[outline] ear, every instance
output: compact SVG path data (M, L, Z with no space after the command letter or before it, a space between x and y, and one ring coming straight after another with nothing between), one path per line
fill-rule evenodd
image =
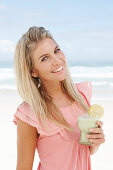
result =
M38 77L38 72L36 70L32 69L31 73L32 77Z

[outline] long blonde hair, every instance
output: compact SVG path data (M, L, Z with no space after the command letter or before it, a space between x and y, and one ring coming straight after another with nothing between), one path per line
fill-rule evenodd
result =
M34 65L33 66L32 55L34 50L35 50L37 43L43 39L48 38L50 38L55 41L49 31L47 30L43 27L37 27L36 26L29 28L29 29L21 38L18 42L16 47L14 59L14 66L17 89L21 98L30 105L31 108L37 119L39 118L46 129L48 129L46 122L47 118L53 122L57 125L66 129L70 131L71 132L73 132L73 128L65 119L63 115L55 104L50 96L44 91L42 91L42 89L37 87L39 82L38 83L38 79L31 76L31 71ZM72 80L67 64L66 65L66 79L62 81L61 82L62 89L66 92L68 96L76 102L84 111L88 111L89 107L89 105L83 100L83 96L79 93Z

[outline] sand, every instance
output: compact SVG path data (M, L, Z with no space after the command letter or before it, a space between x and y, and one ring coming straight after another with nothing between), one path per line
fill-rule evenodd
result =
M16 125L14 125L12 121L13 119L13 115L16 111L17 107L22 101L18 94L16 90L0 90L0 106L1 112L0 110L1 115L0 124L0 134L1 138L0 143L0 169L4 169L4 170L8 169L15 170L16 168L17 151L16 150ZM91 156L92 170L107 170L105 169L113 170L113 155L112 157L113 149L113 122L112 124L113 118L113 101L104 101L94 100L92 97L91 102L91 104L95 104L96 103L102 105L104 108L104 117L102 118L103 124L104 122L103 128L106 140L104 144L101 145L99 149L95 154ZM35 156L34 161L33 170L36 170L38 166L39 160L39 156L38 158L37 150Z

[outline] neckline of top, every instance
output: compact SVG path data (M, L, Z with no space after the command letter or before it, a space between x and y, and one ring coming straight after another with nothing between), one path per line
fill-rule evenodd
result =
M65 107L59 107L59 109L68 109L72 107L74 105L75 101L70 105Z

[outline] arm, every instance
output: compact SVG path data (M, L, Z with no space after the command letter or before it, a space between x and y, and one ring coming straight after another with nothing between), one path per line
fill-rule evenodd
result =
M17 165L16 170L32 170L33 163L34 159L35 152L37 139L37 129L28 124L24 122L19 119L17 123Z

